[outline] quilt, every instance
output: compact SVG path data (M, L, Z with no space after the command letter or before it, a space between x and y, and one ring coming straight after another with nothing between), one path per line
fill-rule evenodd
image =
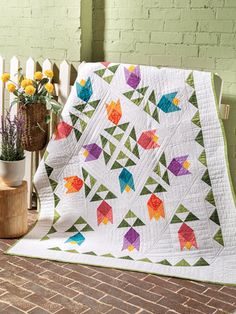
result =
M63 110L61 119L41 161L35 177L35 183L41 207L38 221L32 230L14 246L8 250L7 254L41 258L60 261L118 268L219 283L236 284L236 214L235 199L229 174L223 129L218 114L218 104L216 100L212 74L207 72L103 62L101 63L82 63L79 68L78 76Z

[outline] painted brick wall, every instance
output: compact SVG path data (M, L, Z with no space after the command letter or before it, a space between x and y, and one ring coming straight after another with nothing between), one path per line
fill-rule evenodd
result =
M80 61L80 48L81 28L80 29L81 0L0 0L0 54L7 58L17 55L23 60L29 56L31 56L39 61L45 58L49 57L54 61L60 61L66 58L71 61Z
M225 94L236 95L236 0L95 0L94 21L94 58L99 59L103 57L110 60L125 62L134 62L146 64L153 64L157 65L204 69L216 71L224 78L225 84Z
M119 62L136 63L207 70L219 73L224 80L224 93L223 102L231 104L230 119L225 122L225 126L228 142L230 166L235 188L236 188L236 0L94 0L93 37L93 60L105 60Z

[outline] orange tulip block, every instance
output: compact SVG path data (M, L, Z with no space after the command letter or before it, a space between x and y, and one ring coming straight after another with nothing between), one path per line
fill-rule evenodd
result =
M153 194L152 194L148 201L147 205L148 207L149 217L151 221L154 218L157 222L160 218L160 217L164 218L165 217L165 213L164 208L163 201L155 195Z
M115 124L117 125L119 122L122 116L121 106L120 104L120 100L117 100L117 102L112 101L108 104L106 104L107 115L109 120Z
M65 182L66 181L65 187L67 188L67 192L65 193L72 193L80 191L80 189L81 189L83 185L83 181L77 176L71 176L69 177L64 178Z

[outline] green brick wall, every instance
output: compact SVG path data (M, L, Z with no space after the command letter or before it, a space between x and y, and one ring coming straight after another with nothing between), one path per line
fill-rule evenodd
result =
M103 58L123 62L132 62L177 67L193 68L216 71L222 76L225 82L224 87L225 94L236 95L236 0L94 0L93 47L93 57L97 60Z
M61 62L64 58L77 63L81 57L81 4L81 0L0 0L0 55L8 59L14 55L16 55L23 61L31 55L36 60L40 61L46 58L51 58L52 61Z
M206 70L219 73L224 81L223 102L231 105L230 119L224 122L228 143L228 151L232 176L236 189L236 0L94 0L93 33L93 59L119 62L134 63Z

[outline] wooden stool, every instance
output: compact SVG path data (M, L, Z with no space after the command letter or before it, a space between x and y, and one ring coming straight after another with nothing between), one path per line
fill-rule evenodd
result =
M27 232L28 228L27 219L27 182L23 181L21 186L15 187L9 187L0 182L0 238L15 238L19 237L23 235Z

